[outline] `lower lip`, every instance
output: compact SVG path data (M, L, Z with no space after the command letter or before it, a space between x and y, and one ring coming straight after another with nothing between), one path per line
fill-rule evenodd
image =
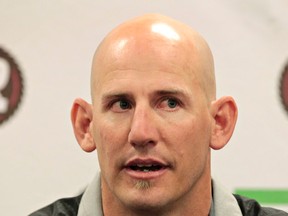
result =
M141 180L148 180L158 178L164 174L168 171L168 168L163 168L159 170L155 171L144 172L142 171L137 171L127 168L124 169L125 171L130 177Z

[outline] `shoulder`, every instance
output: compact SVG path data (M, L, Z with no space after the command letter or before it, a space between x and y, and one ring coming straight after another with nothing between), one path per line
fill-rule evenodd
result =
M80 195L75 197L67 198L60 199L49 205L29 215L30 216L59 216L57 215L66 216L76 216L78 211L79 205L83 194Z
M236 199L241 210L243 215L246 216L288 216L288 213L287 213L283 211L272 208L267 207L263 207L255 200L251 199L238 195L233 194Z

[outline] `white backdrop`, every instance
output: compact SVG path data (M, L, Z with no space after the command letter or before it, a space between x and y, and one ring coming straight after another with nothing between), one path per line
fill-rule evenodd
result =
M156 12L171 16L190 25L199 31L207 40L214 54L218 85L218 95L233 95L239 107L239 119L234 136L225 149L213 153L213 173L230 190L243 187L288 188L287 156L288 148L287 141L288 117L281 105L278 93L278 85L282 70L288 58L288 0L282 0L138 0L84 0L80 1L72 0L24 0L0 0L0 46L8 50L18 62L23 72L25 83L24 98L18 110L12 118L0 127L0 168L1 172L0 185L1 202L0 203L1 215L25 215L59 198L78 194L92 178L98 168L96 153L89 154L82 152L75 140L70 124L69 113L74 98L81 97L89 100L89 75L92 56L97 45L107 32L126 19L146 13Z

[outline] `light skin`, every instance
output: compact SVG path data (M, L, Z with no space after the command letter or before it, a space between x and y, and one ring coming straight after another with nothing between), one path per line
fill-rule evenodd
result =
M171 215L175 216L195 215L200 216L209 214L211 199L210 149L220 149L226 145L232 135L237 117L237 108L233 98L227 96L216 99L213 58L208 46L202 37L188 26L164 16L151 14L128 21L114 29L101 43L94 56L91 77L91 85L92 105L80 98L75 100L72 108L71 115L75 136L82 149L87 152L97 151L101 173L102 201L105 216L122 215Z

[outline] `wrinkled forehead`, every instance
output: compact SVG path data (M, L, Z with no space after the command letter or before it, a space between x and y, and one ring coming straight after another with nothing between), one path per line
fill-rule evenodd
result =
M191 76L198 77L204 81L207 79L207 74L213 74L213 60L209 48L204 40L199 34L183 24L173 20L156 16L156 17L140 18L128 22L121 25L111 32L102 42L99 46L95 54L93 61L91 82L93 95L93 89L109 71L120 69L120 70L131 69L139 71L143 69L149 70L149 66L154 67L150 69L155 69L155 65L162 67L161 70L170 70L176 71L175 68L181 73L190 73Z

